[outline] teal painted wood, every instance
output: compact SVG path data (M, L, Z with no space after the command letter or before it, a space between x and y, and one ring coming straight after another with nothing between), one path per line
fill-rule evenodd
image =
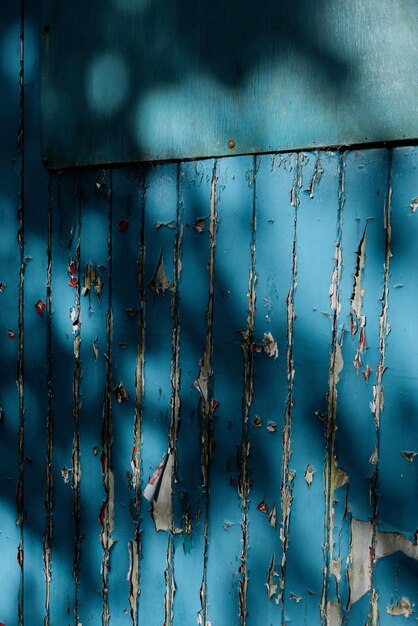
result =
M415 375L415 226L417 202L417 148L273 154L144 167L73 171L48 177L38 163L37 53L30 35L36 30L36 13L25 11L25 131L19 148L19 32L21 15L8 5L1 28L2 72L11 95L0 102L2 142L0 147L1 279L7 286L0 294L1 380L0 536L3 572L0 594L1 624L96 624L170 626L183 623L256 625L292 622L322 626L394 623L410 613L415 617L417 604ZM169 446L170 452L156 500L150 504L141 493ZM26 237L16 238L24 223ZM276 527L271 513L276 502Z
M30 427L25 429L24 446L25 471L24 488L25 529L24 534L24 589L23 618L24 622L48 620L50 607L50 584L52 561L51 555L53 526L52 511L53 486L52 477L53 429L51 407L52 371L50 331L51 327L50 285L51 249L49 234L49 191L44 170L39 160L40 146L40 134L29 131L25 136L24 147L24 158L25 256L27 260L25 270L24 351L24 384L25 423ZM35 129L40 115L39 48L39 42L33 35L41 28L39 6L34 2L25 9L24 20L25 37L24 56L24 90L30 97L25 97L24 116L25 129Z
M74 442L74 422L77 392L74 384L79 374L79 366L74 353L74 344L80 331L71 319L76 317L80 271L78 254L80 234L80 207L76 191L76 179L71 176L62 176L52 179L50 215L52 223L52 265L51 269L52 301L51 355L52 365L52 411L54 428L53 443L53 527L52 552L53 574L51 578L50 623L73 623L76 609L76 596L77 592L75 574L77 570L78 546L79 525L74 516L75 497L78 493L74 488L73 456Z
M2 451L0 458L0 548L2 556L2 584L0 588L0 621L17 624L22 605L20 594L21 582L21 569L15 554L22 555L21 546L22 533L21 504L18 511L16 505L16 494L20 479L18 451L18 441L20 420L19 393L16 386L17 370L20 356L19 335L19 296L22 292L19 282L21 254L17 240L20 224L19 213L22 189L21 184L22 154L16 139L21 121L19 80L20 62L20 33L21 19L19 5L12 1L1 4L0 35L2 51L0 70L1 79L7 96L0 99L0 215L2 226L0 238L1 292L0 326L1 408L0 434Z
M150 168L147 173L146 187L144 235L145 257L144 278L145 300L145 385L143 401L142 447L141 451L142 483L140 488L144 489L169 448L169 431L172 418L172 387L173 331L172 308L174 277L174 253L177 230L178 190L178 167L174 163L164 167ZM141 592L138 611L138 623L151 619L155 624L164 623L170 624L174 589L172 573L172 546L170 534L163 531L156 532L151 513L155 506L143 499L141 509ZM169 513L165 520L161 520L161 525L171 528L172 522ZM166 477L170 486L172 481L172 470L168 469ZM142 585L143 580L149 580L149 585Z
M213 416L213 442L212 446L209 509L209 532L207 574L208 622L238 624L246 611L245 602L240 606L239 587L246 584L247 553L248 545L244 535L247 529L245 518L248 501L249 477L242 462L247 455L244 448L248 449L246 428L243 424L245 389L243 344L249 310L249 292L251 264L251 246L254 227L253 217L254 203L254 192L250 185L254 175L254 164L252 156L232 160L222 159L219 163L216 210L219 227L217 235L214 295L213 339L213 374L214 382L213 399L219 404ZM222 569L218 566L222 558Z
M210 381L208 392L199 375L201 368L210 367L212 319L210 300L210 291L214 285L213 269L215 248L214 210L216 174L216 163L212 160L181 164L180 173L180 201L182 205L183 226L182 267L179 289L180 321L181 418L177 440L178 469L176 474L175 503L178 507L176 525L184 531L176 550L174 562L175 578L177 587L174 606L174 624L195 623L199 615L203 621L206 610L206 574L209 524L208 509L210 494L210 462L208 456L211 438L212 414Z
M50 0L44 0L43 120L44 156L51 167L89 164L213 156L418 138L418 121L415 104L418 88L414 62L417 52L416 34L418 11L414 0L394 4L388 0L352 0L339 4L265 0L255 13L248 3L213 0L190 4L184 0L168 0L157 5L146 0L115 0L107 3L75 1L65 7Z
M280 572L282 564L282 545L280 538L283 510L282 506L283 484L278 478L282 475L282 468L286 468L283 447L284 420L289 399L288 361L289 349L287 301L293 285L293 253L295 217L295 208L291 205L289 191L292 187L294 175L292 169L295 159L285 160L266 154L257 162L256 187L255 192L257 227L255 245L256 253L257 293L253 343L254 347L254 373L253 386L254 394L250 414L250 467L252 487L249 511L249 546L248 563L249 579L247 597L248 623L277 623L281 622L282 602L280 583ZM270 352L266 351L269 338L273 343Z

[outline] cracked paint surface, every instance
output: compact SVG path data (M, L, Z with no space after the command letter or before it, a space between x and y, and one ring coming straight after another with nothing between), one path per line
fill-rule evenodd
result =
M415 382L416 238L416 148L383 148L372 151L323 151L196 162L79 172L52 173L44 181L47 212L43 231L24 208L29 202L21 180L0 209L4 211L0 327L3 339L0 430L5 444L0 466L0 545L8 574L0 591L1 623L88 624L154 625L292 623L327 625L387 624L399 617L414 619L417 601L416 472Z

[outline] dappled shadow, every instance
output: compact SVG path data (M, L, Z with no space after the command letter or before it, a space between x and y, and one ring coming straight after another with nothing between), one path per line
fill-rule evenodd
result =
M173 535L175 579L174 618L177 623L195 621L204 564L205 498L209 497L208 585L209 619L219 623L238 624L238 584L244 573L241 562L243 513L236 488L242 478L242 446L246 443L243 335L249 312L247 299L253 203L257 213L255 268L258 278L253 343L262 347L264 332L271 331L280 348L277 361L256 350L247 357L254 360L254 394L249 411L249 551L248 624L266 618L317 621L322 579L324 531L324 423L332 333L329 293L337 231L338 194L337 153L323 153L324 177L309 195L317 154L305 155L297 221L297 280L294 327L294 388L289 385L287 296L291 285L294 207L290 203L297 155L265 156L254 188L253 157L218 161L217 193L219 225L215 263L213 342L214 398L219 403L213 415L209 490L202 486L202 407L194 383L204 354L207 330L210 190L213 161L81 173L75 170L52 179L52 367L54 535L52 549L51 618L58 623L72 623L76 590L73 574L75 533L72 480L74 437L74 339L69 311L75 301L75 289L69 285L68 263L77 256L79 193L83 187L78 276L81 283L88 264L98 267L104 285L100 295L82 296L80 420L78 425L81 441L79 610L82 623L99 619L102 606L101 550L99 517L104 497L102 466L103 395L106 384L106 312L113 310L112 387L122 381L128 391L128 402L119 404L113 392L111 465L115 480L115 526L109 578L109 601L114 623L131 624L126 577L130 566L127 542L136 540L141 554L139 614L142 620L163 621L168 534L155 532L145 500L141 499L140 541L134 536L138 513L132 503L132 455L141 295L145 294L145 392L136 405L142 408L142 489L166 450L172 411L172 291L155 295L149 287L162 249L168 280L173 283L173 252L179 215L184 221L179 295L181 403L174 505L176 526L184 531ZM115 133L107 133L113 114L155 88L165 90L178 83L186 73L199 73L235 99L253 71L268 62L273 48L276 61L291 55L341 102L355 86L355 68L322 33L321 22L309 19L312 10L326 16L325 3L314 8L301 0L279 12L267 0L238 20L238 2L190 5L182 0L145 4L139 15L149 39L123 40L124 54L129 60L141 45L150 61L132 90L133 68L108 52L108 39L136 14L128 0L113 0L121 10L116 22L98 30L103 38L98 66L107 79L116 73L121 91L103 102L102 86L80 80L80 109L76 111L58 95L62 142L72 133L83 133L102 112L96 135L114 145ZM351 481L338 490L338 550L349 552L349 538L342 531L350 516L340 509L348 490L348 509L355 517L370 521L369 483L374 467L369 462L376 439L369 403L373 398L372 379L367 383L352 365L358 340L349 336L350 301L357 249L365 223L375 212L366 249L364 310L367 317L368 348L362 365L371 364L374 377L379 358L379 320L385 241L382 217L388 178L387 151L380 161L365 151L359 160L346 154L350 175L344 219L342 297L339 332L345 329L343 348L344 367L338 389L335 457ZM41 623L45 610L44 562L46 449L48 394L46 312L39 316L33 305L46 292L47 178L39 164L38 103L27 95L26 181L25 378L25 619ZM20 157L16 145L18 83L0 105L2 127L8 131L1 155L1 199L4 221L2 259L7 281L1 325L4 417L0 433L7 449L1 464L3 536L10 573L3 594L7 619L14 620L19 577L16 552L20 531L15 524L19 419L15 386L17 346L4 332L16 327L19 259L16 241ZM402 388L401 402L396 402L403 366L390 381L382 440L381 473L389 479L377 485L381 506L380 527L413 535L413 498L406 500L415 467L399 454L395 467L406 474L401 496L398 477L390 473L393 426L388 422L403 414L405 428L413 428L416 403L411 387ZM265 585L273 553L278 573L282 556L282 437L286 407L292 411L292 452L289 469L295 471L284 593L285 606L268 600ZM70 66L93 68L74 41L70 23L59 70L64 75ZM397 272L415 251L402 243L410 240L398 221L393 234ZM90 2L83 9L84 20L76 22L80 41L88 36L93 23L106 19ZM128 115L126 154L142 156L143 145ZM16 14L3 28L11 28L15 76L20 66ZM414 167L400 151L398 174L409 180ZM399 320L394 318L392 333L387 339L389 372L397 350L392 339ZM138 260L144 228L145 281L138 281ZM358 172L371 167L372 184L356 183ZM276 527L269 522L263 501L270 513L277 504ZM409 196L400 201L398 213L409 212ZM315 470L309 487L303 475L309 465ZM164 30L162 40L152 41L155 25ZM36 72L26 88L37 94ZM416 576L416 568L401 561L402 576L409 568ZM329 597L334 598L334 579L327 581ZM402 319L398 275L397 310ZM345 577L339 593L347 601ZM114 218L108 231L110 202ZM111 256L108 249L108 232L112 238ZM395 575L391 567L384 581Z

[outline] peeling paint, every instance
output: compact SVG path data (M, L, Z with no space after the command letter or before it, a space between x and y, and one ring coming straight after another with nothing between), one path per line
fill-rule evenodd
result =
M114 391L117 402L120 404L128 401L129 397L128 392L126 388L121 381L115 388Z
M114 525L114 476L112 470L113 423L112 412L112 393L113 389L112 374L112 348L113 326L112 293L112 179L110 173L106 177L107 191L106 195L108 199L107 204L108 230L107 239L107 253L109 265L109 272L108 287L109 293L108 306L106 314L106 373L102 417L102 429L101 433L102 441L101 463L104 494L104 499L99 515L99 523L101 524L100 541L103 550L101 567L102 589L102 626L108 626L110 618L109 607L108 580L110 569L111 550L115 542L113 537ZM89 264L84 275L84 287L90 295L92 286L99 300L102 287L102 282L98 271ZM127 396L121 392L121 400Z
M334 557L334 491L346 481L344 470L338 467L335 445L335 440L337 428L337 387L343 366L342 345L344 334L338 335L338 325L341 306L341 299L342 245L343 212L345 203L345 156L340 153L338 165L338 202L337 229L334 258L334 268L332 274L330 290L330 306L332 310L332 325L331 352L328 370L328 389L326 398L327 406L326 418L324 422L324 431L326 452L324 470L324 487L325 505L324 532L324 543L323 552L324 556L323 579L320 607L321 626L327 626L328 588L329 577L332 573L332 565ZM336 591L339 598L338 581L335 581L337 587Z
M255 267L256 251L256 182L259 160L256 156L253 161L253 169L247 173L247 179L253 190L253 197L250 254L250 263L248 279L247 302L247 320L246 327L242 334L242 347L244 354L244 390L242 408L242 427L240 449L239 453L240 459L240 471L238 479L238 492L241 508L241 548L239 574L239 613L241 626L246 626L247 622L248 559L249 541L248 515L251 484L249 466L248 462L250 453L249 418L253 397L253 380L254 368L253 343L254 324L256 308L256 285L257 279ZM277 348L271 333L264 333L263 350L270 356L275 356ZM257 506L258 510L268 514L268 505L263 501L264 505L261 510L261 503Z
M130 612L133 624L137 624L137 603L139 595L139 552L138 548L139 544L139 537L137 534L135 538L128 543L129 556L130 562L127 578L129 585L129 596Z
M279 578L278 574L275 570L275 556L273 553L270 565L268 569L268 575L266 585L267 589L268 599L271 600L277 592L279 585L279 580L275 580Z
M314 475L316 471L312 466L308 465L306 468L304 475L304 478L307 484L307 485L309 489L314 479Z
M319 184L322 177L325 171L320 162L320 153L317 154L316 160L313 174L308 188L304 190L304 193L307 193L312 200L314 197L315 189Z
M394 616L403 616L407 618L414 613L411 602L408 597L401 597L397 602L397 603L392 606L388 606L386 610L389 615Z
M282 439L283 454L282 459L281 502L282 517L280 531L280 538L283 544L282 549L281 567L282 607L282 622L284 623L286 618L283 600L285 589L287 558L291 510L293 498L293 482L296 475L295 471L290 469L291 453L291 441L294 399L294 375L295 375L293 354L294 340L293 331L295 318L294 301L297 284L297 234L299 195L303 182L302 173L303 157L297 153L293 184L290 195L290 203L294 208L294 220L292 254L292 277L286 302L287 312L287 344L286 357L288 388Z
M100 272L99 268L94 266L92 263L88 263L84 272L83 273L83 287L81 293L82 296L89 296L90 300L91 293L94 292L100 302L100 298L103 286L103 281ZM90 308L91 306L91 299L90 301Z
M264 498L262 501L257 504L257 510L263 513L268 514L269 512L269 508L267 503Z
M167 567L164 572L165 587L164 608L165 616L163 626L172 626L173 622L174 612L173 613L174 598L176 587L174 577L174 570L173 566L174 554L174 545L171 535L168 539L167 556Z
M213 372L212 367L213 345L213 327L216 239L218 225L217 220L217 162L215 159L212 171L211 191L210 198L209 232L210 242L209 256L207 268L209 285L208 302L206 317L206 335L204 355L198 377L195 382L201 396L201 417L202 421L201 436L201 473L204 490L204 507L203 536L204 540L202 577L199 594L200 598L200 609L198 613L198 620L203 624L207 624L208 600L207 577L208 551L209 547L209 506L210 484L210 465L213 442L212 426L215 403L213 396Z
M35 306L36 312L41 316L46 307L46 305L41 298L36 302Z
M362 329L365 327L366 319L362 312L364 290L362 284L365 262L366 237L367 233L367 223L365 228L356 253L356 265L355 272L353 276L354 282L351 297L351 303L352 315L355 318L356 322L352 321L351 324L351 332L353 336L357 332L357 321Z
M413 452L409 451L402 451L401 453L404 458L409 462L412 463L417 455L418 453L414 451Z
M415 213L418 208L418 197L417 197L413 199L412 199L409 206L412 212Z
M152 499L152 516L156 530L168 531L173 531L173 512L172 499L173 483L174 461L174 456L170 450L166 455L165 463L162 469L159 477L156 483L156 487Z
M268 520L271 526L274 528L276 527L277 519L277 512L276 503L274 502L273 506L268 516Z
M378 557L379 539L379 533L377 529L378 520L379 482L380 423L381 416L384 406L384 388L382 384L382 378L386 370L386 338L390 331L390 326L388 322L390 262L392 257L391 248L392 231L391 222L392 188L392 165L393 153L390 149L389 154L387 189L384 206L385 254L381 303L381 310L379 318L379 348L380 358L376 370L376 376L377 384L373 386L373 399L369 407L374 417L375 431L376 462L373 466L374 470L370 482L370 499L372 510L371 520L372 526L372 536L370 552L371 584L372 592L370 598L369 618L372 626L377 626L378 606L378 593L374 583L374 564Z
M373 523L360 521L353 518L351 522L351 536L350 567L348 571L350 590L349 606L351 606L372 588L372 579L374 563L379 559L387 557L397 552L401 552L411 559L418 561L418 545L410 541L405 535L395 532L385 532L377 531Z
M339 603L331 601L328 601L327 606L326 612L327 618L327 626L340 626L342 623L341 612L341 608Z
M156 270L150 283L149 284L150 289L155 293L164 295L166 291L173 291L173 285L169 280L166 274L164 266L164 254L163 250L161 250Z

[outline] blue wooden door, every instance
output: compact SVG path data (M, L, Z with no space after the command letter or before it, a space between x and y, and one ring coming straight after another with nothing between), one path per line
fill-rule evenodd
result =
M45 171L40 161L39 14L35 4L5 2L1 27L2 75L9 96L0 100L1 145L0 150L0 324L1 360L0 553L1 557L0 624L21 625L214 626L396 624L416 615L417 595L417 344L416 325L418 242L418 150L409 135L409 145L270 151L232 157L213 153L209 158ZM132 3L119 1L126 12Z

